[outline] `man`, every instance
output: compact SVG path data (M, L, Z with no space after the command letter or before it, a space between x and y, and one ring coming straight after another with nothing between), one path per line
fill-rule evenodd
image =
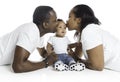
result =
M0 65L11 64L12 64L12 69L13 67L14 72L18 73L23 72L27 72L43 68L53 64L57 59L57 58L53 53L45 58L45 60L39 62L35 62L35 63L28 60L28 59L30 55L34 50L36 48L37 48L40 54L44 57L46 56L46 52L43 45L43 37L41 37L47 33L54 33L56 30L57 21L55 20L57 19L55 11L50 7L48 6L40 6L36 8L33 15L33 22L21 25L21 26L16 29L12 32L8 34L7 34L0 38Z

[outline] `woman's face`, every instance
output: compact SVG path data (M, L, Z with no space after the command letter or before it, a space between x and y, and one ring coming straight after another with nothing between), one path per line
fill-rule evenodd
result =
M69 14L69 18L66 25L67 25L69 31L70 30L79 30L79 26L81 21L80 22L80 18L76 18L73 12L72 13L72 9L71 12Z

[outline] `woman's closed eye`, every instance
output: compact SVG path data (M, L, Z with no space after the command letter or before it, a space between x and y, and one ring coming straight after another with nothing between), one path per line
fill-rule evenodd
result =
M58 27L61 28L63 27Z

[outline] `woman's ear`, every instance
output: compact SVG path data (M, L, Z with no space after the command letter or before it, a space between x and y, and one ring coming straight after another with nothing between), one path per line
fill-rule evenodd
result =
M76 18L77 23L79 24L81 22L81 18Z
M43 22L43 28L47 29L46 28L48 27L48 23L47 22Z

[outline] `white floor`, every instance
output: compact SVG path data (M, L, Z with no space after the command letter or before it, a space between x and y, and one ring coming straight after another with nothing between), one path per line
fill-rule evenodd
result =
M113 82L120 82L120 73L118 72L116 72L108 70L104 70L100 72L98 71L94 71L87 69L86 69L83 71L79 72L73 71L59 72L52 69L52 67L50 67L46 68L31 72L23 73L15 73L11 70L11 66L0 66L0 80L6 82L28 82L26 81L33 82L49 82L47 81L52 82L66 82L64 81L69 82L99 82L97 81L102 82L108 81Z
M109 70L104 69L103 71L95 71L87 69L84 70L80 72L72 71L59 72L52 69L54 68L50 67L34 71L25 73L14 73L11 68L11 66L0 66L0 82L2 81L3 82L3 81L6 82L28 82L26 81L33 82L49 82L47 81L52 82L103 82L107 81L114 82L120 82L120 72L117 72ZM29 60L35 61L39 61L40 59L40 57L37 51L35 50L30 56Z

